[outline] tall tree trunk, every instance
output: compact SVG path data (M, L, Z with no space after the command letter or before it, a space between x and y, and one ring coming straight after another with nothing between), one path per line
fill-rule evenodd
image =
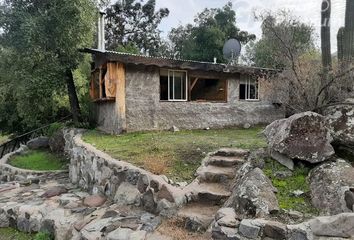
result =
M347 0L346 3L345 24L343 40L343 68L346 70L350 69L354 64L354 0ZM354 91L354 82L349 73L345 78L349 93Z
M76 89L73 76L72 71L71 69L67 69L66 72L66 81L69 99L70 103L71 111L73 118L74 123L76 124L80 122L81 122L81 114L79 102L77 95Z

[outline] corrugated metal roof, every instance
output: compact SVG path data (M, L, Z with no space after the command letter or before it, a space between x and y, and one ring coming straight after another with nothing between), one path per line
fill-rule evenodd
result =
M163 68L176 68L186 70L194 70L211 71L227 73L248 73L257 74L272 73L274 74L280 72L280 70L274 69L253 67L240 65L231 66L224 64L208 62L197 61L181 59L177 59L162 57L158 57L148 56L126 53L111 51L101 51L97 49L91 49L87 48L82 50L82 52L87 52L99 57L104 58L108 61L118 61L123 63L130 64L150 66L157 66Z

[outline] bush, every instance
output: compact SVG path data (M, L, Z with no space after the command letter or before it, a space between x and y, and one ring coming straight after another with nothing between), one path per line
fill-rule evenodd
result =
M50 233L44 232L40 232L36 234L34 238L34 240L52 240L54 239L52 235Z

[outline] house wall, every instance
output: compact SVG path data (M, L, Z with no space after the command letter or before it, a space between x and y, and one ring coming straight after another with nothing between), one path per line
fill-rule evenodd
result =
M283 118L285 114L283 109L275 106L271 102L271 93L268 91L270 82L260 82L260 101L256 101L252 102L239 100L239 76L223 75L228 81L228 99L227 103L196 102L166 102L160 101L160 70L156 67L148 67L128 65L126 68L126 121L127 131L156 130L168 129L174 126L183 129L200 129L209 127L213 128L242 125L246 123L254 124L269 123L277 119ZM212 77L213 73L188 72L190 76L197 75L201 77ZM267 88L261 87L267 83Z
M94 107L95 119L99 129L105 132L112 134L118 134L122 131L121 122L119 121L118 110L117 112L116 102L112 101L108 101L106 102L95 102Z

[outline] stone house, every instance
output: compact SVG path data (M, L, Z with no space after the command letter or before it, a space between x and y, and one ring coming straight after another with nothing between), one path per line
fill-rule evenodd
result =
M266 124L285 116L284 109L274 96L274 88L277 82L273 76L277 74L277 70L242 66L231 66L215 63L152 57L94 49L84 49L83 51L93 55L92 74L90 89L90 94L94 104L95 118L100 129L108 133L117 134L124 132L128 132L148 130L164 130L175 126L182 129L191 129L216 128L249 124Z

